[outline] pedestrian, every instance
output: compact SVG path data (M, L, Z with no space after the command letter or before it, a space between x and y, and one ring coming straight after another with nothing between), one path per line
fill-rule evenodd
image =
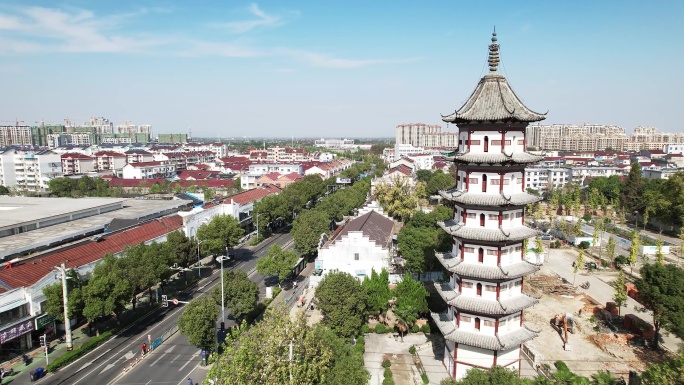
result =
M142 353L143 357L145 355L147 351L147 347L146 343L143 343L142 346Z
M188 378L188 385L193 385L193 382L191 378Z

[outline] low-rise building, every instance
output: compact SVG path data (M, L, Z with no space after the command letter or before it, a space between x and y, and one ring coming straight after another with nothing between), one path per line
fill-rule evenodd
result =
M175 176L175 166L162 161L153 162L148 162L130 163L124 166L122 170L122 178L127 179L147 179L170 178Z
M91 156L86 155L77 153L66 153L61 155L62 171L63 175L74 175L85 174L96 171L96 158Z
M345 272L360 280L370 276L373 270L379 273L384 269L391 273L394 271L394 259L396 255L396 247L394 243L394 237L398 234L401 224L374 209L369 211L350 220L340 227L330 236L322 235L318 249L318 256L315 262L316 269L322 270L322 275L311 277L311 284L316 285L327 274L331 272ZM390 280L395 282L400 278L394 275Z

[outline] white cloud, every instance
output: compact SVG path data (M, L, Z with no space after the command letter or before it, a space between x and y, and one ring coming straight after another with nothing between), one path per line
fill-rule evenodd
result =
M224 23L216 23L210 24L210 27L215 28L224 29L235 34L242 34L258 28L267 27L273 27L281 25L285 22L285 18L282 16L271 15L260 9L256 3L251 3L247 10L252 16L257 17L246 20L232 21Z

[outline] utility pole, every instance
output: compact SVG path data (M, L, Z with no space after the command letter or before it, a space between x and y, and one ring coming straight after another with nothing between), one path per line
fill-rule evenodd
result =
M68 314L68 296L67 283L66 268L65 263L62 263L61 266L56 267L59 271L61 275L62 285L63 299L64 317L65 333L66 339L67 351L73 350L72 336L71 329L70 320Z
M224 285L224 279L223 264L224 260L230 259L228 252L228 246L226 246L226 256L218 256L217 259L221 265L221 312L222 318L220 324L220 329L223 330L225 329L225 308Z

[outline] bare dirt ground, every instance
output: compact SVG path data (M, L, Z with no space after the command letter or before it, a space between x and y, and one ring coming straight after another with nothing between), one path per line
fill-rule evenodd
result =
M538 304L525 311L524 318L526 325L539 333L539 337L527 344L543 356L542 362L553 367L553 363L558 360L564 361L572 371L579 375L588 376L600 370L607 370L616 375L626 376L630 370L643 370L649 363L664 360L663 356L643 347L643 341L622 329L620 323L616 321L614 330L600 320L604 306L594 302L592 298L578 292L573 293L572 285L565 284L545 266L540 272L526 279L526 291L531 295L541 298ZM562 336L550 325L550 320L557 314L571 313L575 322L575 334L569 334L570 351L565 351Z

